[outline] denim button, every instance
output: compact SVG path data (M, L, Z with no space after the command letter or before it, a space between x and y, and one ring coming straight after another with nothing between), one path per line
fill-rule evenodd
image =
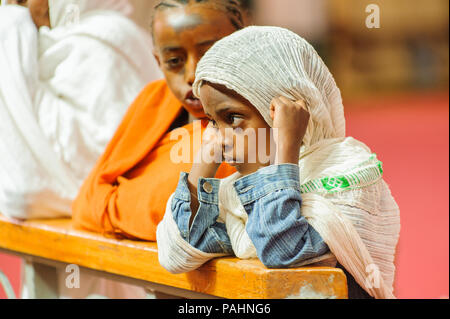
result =
M206 193L211 194L213 191L213 187L209 182L205 182L203 185L203 189Z

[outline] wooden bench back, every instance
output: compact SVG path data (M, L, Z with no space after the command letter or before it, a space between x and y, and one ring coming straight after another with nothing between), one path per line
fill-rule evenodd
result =
M318 267L291 269L268 269L258 260L240 260L236 258L222 258L211 261L195 271L186 274L172 275L158 264L157 243L113 239L97 234L75 229L69 219L29 221L21 221L9 220L0 214L0 248L12 252L34 256L69 264L73 264L98 271L102 271L117 275L224 298L245 299L265 299L323 297L328 298L347 298L346 276L341 269Z

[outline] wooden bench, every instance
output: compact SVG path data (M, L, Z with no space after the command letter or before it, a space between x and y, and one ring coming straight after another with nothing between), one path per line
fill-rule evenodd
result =
M157 243L110 239L98 234L74 229L70 219L23 221L10 220L0 214L0 251L24 257L29 261L50 267L65 269L68 264L74 264L99 275L140 286L167 294L187 298L271 299L292 298L332 298L343 299L347 298L347 287L345 274L339 269L323 267L315 267L292 269L268 269L259 260L240 260L236 258L223 258L212 260L197 270L186 274L172 275L158 264Z

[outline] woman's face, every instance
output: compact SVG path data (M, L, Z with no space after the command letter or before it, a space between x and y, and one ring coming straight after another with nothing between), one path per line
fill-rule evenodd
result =
M155 16L153 28L155 47L155 56L164 74L169 87L175 96L192 115L198 118L205 118L205 116L201 102L192 94L192 85L195 80L195 73L198 62L206 52L215 42L237 30L231 23L226 13L222 10L209 7L205 5L198 4L158 10Z
M235 167L243 175L247 175L255 172L262 167L268 166L275 161L275 146L271 128L253 105L245 99L233 91L221 85L205 83L200 90L200 98L207 116L216 129L220 132L223 154L225 162Z

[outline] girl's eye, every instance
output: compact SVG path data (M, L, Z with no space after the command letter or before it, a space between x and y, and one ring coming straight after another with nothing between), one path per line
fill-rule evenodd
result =
M214 128L219 128L217 126L217 122L215 121L210 119L209 122L210 123L211 123Z
M244 119L241 117L234 114L233 114L229 116L229 124L236 127L240 125Z

